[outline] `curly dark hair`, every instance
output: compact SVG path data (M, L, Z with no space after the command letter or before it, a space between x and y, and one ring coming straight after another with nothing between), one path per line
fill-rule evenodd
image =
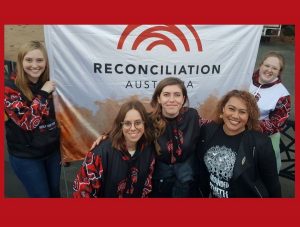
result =
M247 111L249 115L249 118L246 125L246 129L259 131L261 130L259 124L259 118L260 114L256 99L255 98L252 94L247 91L241 90L232 90L225 94L218 103L216 110L215 118L214 121L220 124L224 124L224 120L219 116L223 114L223 109L231 97L235 97L240 99L243 100L247 108Z

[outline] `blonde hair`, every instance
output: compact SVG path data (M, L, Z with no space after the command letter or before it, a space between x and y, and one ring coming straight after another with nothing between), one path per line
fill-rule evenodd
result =
M39 80L44 84L45 82L49 80L49 72L48 61L47 52L45 48L40 41L29 41L21 46L18 53L16 69L17 69L16 74L16 78L15 83L16 85L27 98L31 101L32 101L33 97L34 97L29 87L29 80L26 73L24 71L23 66L23 62L25 55L29 52L37 49L41 51L45 59L46 63L46 67Z
M260 62L259 67L263 64L266 59L270 57L274 57L278 59L280 63L280 75L284 69L285 65L285 59L283 55L278 52L272 51L270 52L269 52L266 54L264 56Z

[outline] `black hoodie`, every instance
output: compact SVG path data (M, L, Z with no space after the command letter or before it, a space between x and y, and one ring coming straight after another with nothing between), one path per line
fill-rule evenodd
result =
M53 101L51 97L47 92L40 90L43 85L41 82L35 84L31 83L29 86L34 96L32 101L28 100L16 86L14 80L5 80L5 93L4 102L5 112L8 118L8 119L5 123L7 144L9 153L17 157L24 158L45 158L54 152L58 152L59 148L59 131L55 117Z

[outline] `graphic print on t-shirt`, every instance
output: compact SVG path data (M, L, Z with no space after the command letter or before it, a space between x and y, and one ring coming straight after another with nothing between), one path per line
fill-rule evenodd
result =
M236 153L232 149L225 146L220 146L216 145L209 148L204 157L204 161L208 170L210 174L210 184L212 195L213 197L224 198L228 198L229 182L233 174L233 170L236 159Z

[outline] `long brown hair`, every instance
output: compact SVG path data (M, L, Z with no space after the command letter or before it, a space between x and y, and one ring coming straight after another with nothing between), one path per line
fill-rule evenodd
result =
M188 99L187 90L185 86L183 81L181 79L174 77L167 77L159 82L154 92L150 103L153 109L153 111L150 116L154 128L155 144L157 153L160 154L160 147L157 142L157 139L164 133L166 126L166 121L162 113L162 107L158 100L161 94L163 89L167 86L174 85L178 85L180 88L184 97L184 101L183 106L187 103L188 105Z
M33 95L29 87L29 80L26 73L24 71L23 66L23 62L25 55L29 52L33 50L39 49L42 52L46 62L46 67L39 79L43 84L47 81L49 80L49 72L47 51L46 50L42 43L38 41L30 41L28 42L23 44L20 48L18 54L16 68L17 68L16 75L17 73L15 83L16 85L29 100L33 100Z
M233 90L224 95L218 103L217 107L214 121L221 124L224 124L224 120L219 116L223 114L223 109L231 97L235 97L240 99L243 100L247 108L247 113L248 111L249 118L247 122L246 127L248 130L254 130L259 131L261 130L259 124L259 115L260 117L259 109L257 105L257 102L255 98L252 94L247 91L239 90Z
M119 150L125 150L126 148L125 140L122 129L122 125L121 122L123 122L128 111L132 110L133 109L137 110L140 114L142 119L143 122L144 120L144 129L145 127L144 133L139 142L143 143L144 144L148 144L152 142L153 141L153 137L151 132L151 128L149 126L149 120L147 112L144 106L140 101L136 100L130 100L123 104L120 109L113 123L112 129L111 130L109 134L110 139L111 138L113 147Z

